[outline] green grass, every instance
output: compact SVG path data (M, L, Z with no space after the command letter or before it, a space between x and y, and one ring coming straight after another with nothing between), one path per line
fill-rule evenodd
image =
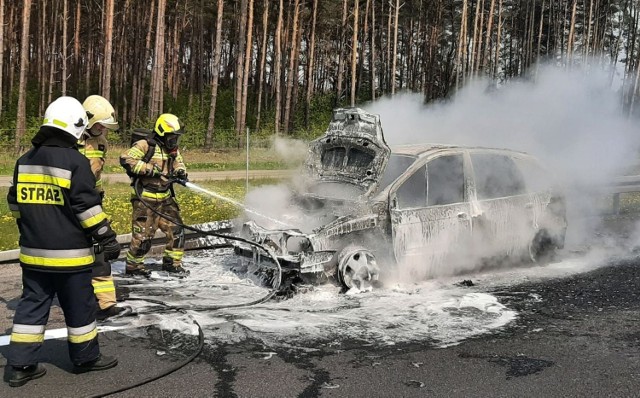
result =
M246 151L238 149L225 149L208 152L198 148L183 151L183 157L189 171L221 171L246 170ZM251 148L249 155L249 167L253 170L279 170L296 168L303 162L303 157L291 158L284 158L274 150L270 148ZM124 173L124 169L119 165L119 155L128 148L113 146L108 149L104 173ZM16 156L7 149L0 151L0 175L11 175L15 164Z
M180 186L176 186L176 196L181 208L182 220L187 224L194 224L211 221L231 219L239 215L240 209L230 203L199 194ZM111 220L113 229L119 234L129 233L131 226L131 187L125 183L105 184L106 197L103 206ZM0 187L0 227L0 251L18 248L18 230L14 219L9 211L6 196L8 191L8 187ZM241 180L226 180L224 181L213 181L198 183L202 187L233 199L242 202L245 195L245 182ZM253 179L251 183L251 188L278 183L281 180L273 179Z

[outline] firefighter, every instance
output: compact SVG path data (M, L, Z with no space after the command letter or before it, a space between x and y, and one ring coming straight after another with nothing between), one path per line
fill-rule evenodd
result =
M89 159L92 171L96 179L96 189L104 199L104 191L101 176L106 156L108 144L107 137L109 131L116 131L119 127L114 108L107 99L98 95L91 95L85 99L83 106L87 113L88 121L87 128L78 142L78 147L81 153ZM116 290L111 271L110 263L104 260L104 255L96 253L96 266L92 269L93 273L92 283L98 304L98 310L96 315L97 321L103 321L110 317L125 315L132 312L130 306L116 306Z
M20 250L19 259L22 270L23 291L15 312L7 360L9 368L8 384L14 388L46 374L46 369L38 361L52 300L57 295L67 325L69 354L76 373L109 369L117 365L117 358L101 355L98 342L95 316L96 304L91 283L94 250L103 250L106 261L117 258L120 252L120 246L101 205L101 197L95 189L95 179L87 159L77 151L76 144L88 124L87 115L81 103L74 98L62 96L47 107L42 125L32 140L33 147L17 160L7 198L9 206L16 219L20 234ZM94 241L100 245L94 249Z
M172 114L163 114L158 117L151 137L134 142L131 148L123 152L119 161L133 180L132 185L134 189L131 201L133 209L132 220L132 239L126 258L126 274L148 276L150 272L144 265L144 258L151 248L151 240L158 228L166 235L167 240L162 261L162 270L181 276L189 274L182 266L182 259L184 251L184 231L181 225L177 225L156 214L153 210L182 224L180 210L174 195L171 178L177 178L186 181L187 175L183 159L178 148L179 140L185 129L178 117ZM138 194L152 210L138 199Z

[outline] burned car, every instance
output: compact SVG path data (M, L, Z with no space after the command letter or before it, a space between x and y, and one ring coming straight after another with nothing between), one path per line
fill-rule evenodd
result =
M379 117L357 108L336 109L325 135L310 143L308 156L304 166L304 187L293 196L295 203L309 216L323 224L309 232L298 229L266 229L251 221L244 225L245 236L273 249L284 271L306 277L334 280L349 288L368 289L381 273L397 273L409 269L413 279L460 273L474 269L478 264L510 258L538 261L564 245L566 226L564 198L548 183L549 177L536 159L527 154L510 150L430 144L389 147L385 141ZM235 252L249 256L257 255L251 247L238 244Z

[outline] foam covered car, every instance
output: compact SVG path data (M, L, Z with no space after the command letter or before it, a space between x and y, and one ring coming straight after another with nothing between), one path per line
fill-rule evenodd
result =
M302 187L296 190L292 200L305 216L298 229L267 229L250 220L243 229L246 236L271 248L287 274L318 281L334 280L346 288L369 289L381 275L409 273L413 279L460 273L474 269L480 264L526 259L536 261L546 258L563 245L567 225L563 195L550 182L549 175L535 158L525 153L511 150L431 144L390 146L385 142L379 116L357 108L334 109L332 120L324 135L310 143L304 167ZM235 252L248 256L257 256L251 247L238 244ZM304 230L307 225L316 225L312 230Z

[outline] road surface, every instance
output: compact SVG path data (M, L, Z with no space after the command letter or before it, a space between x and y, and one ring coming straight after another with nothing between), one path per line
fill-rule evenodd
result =
M396 344L369 336L273 346L251 339L236 341L219 337L244 333L241 324L225 330L223 324L209 323L204 351L192 362L170 375L143 386L113 395L117 397L518 397L638 397L640 384L640 253L628 249L623 257L602 257L592 270L540 281L528 277L491 289L501 303L517 311L518 317L505 326L445 348L439 347L427 339ZM195 351L196 337L150 326L137 335L120 332L100 333L100 342L104 353L118 356L121 364L111 370L80 375L72 375L64 339L46 340L42 360L49 371L46 376L19 388L10 388L6 383L0 384L0 397L94 396L151 377L171 368ZM0 267L0 297L4 304L0 310L0 330L10 333L11 318L20 290L20 270L15 266ZM627 235L638 220L627 222L627 228L618 228L626 221L617 219L608 223L621 234ZM60 309L55 306L47 329L62 327ZM473 292L481 284L474 274L463 277L477 283L463 288ZM7 346L0 347L0 365L4 365ZM203 322L215 320L215 311L207 319L203 313L196 317ZM597 234L595 241L619 236ZM168 294L160 282L155 294ZM395 328L408 327L400 322ZM627 241L630 249L635 242ZM237 319L246 318L239 312Z

